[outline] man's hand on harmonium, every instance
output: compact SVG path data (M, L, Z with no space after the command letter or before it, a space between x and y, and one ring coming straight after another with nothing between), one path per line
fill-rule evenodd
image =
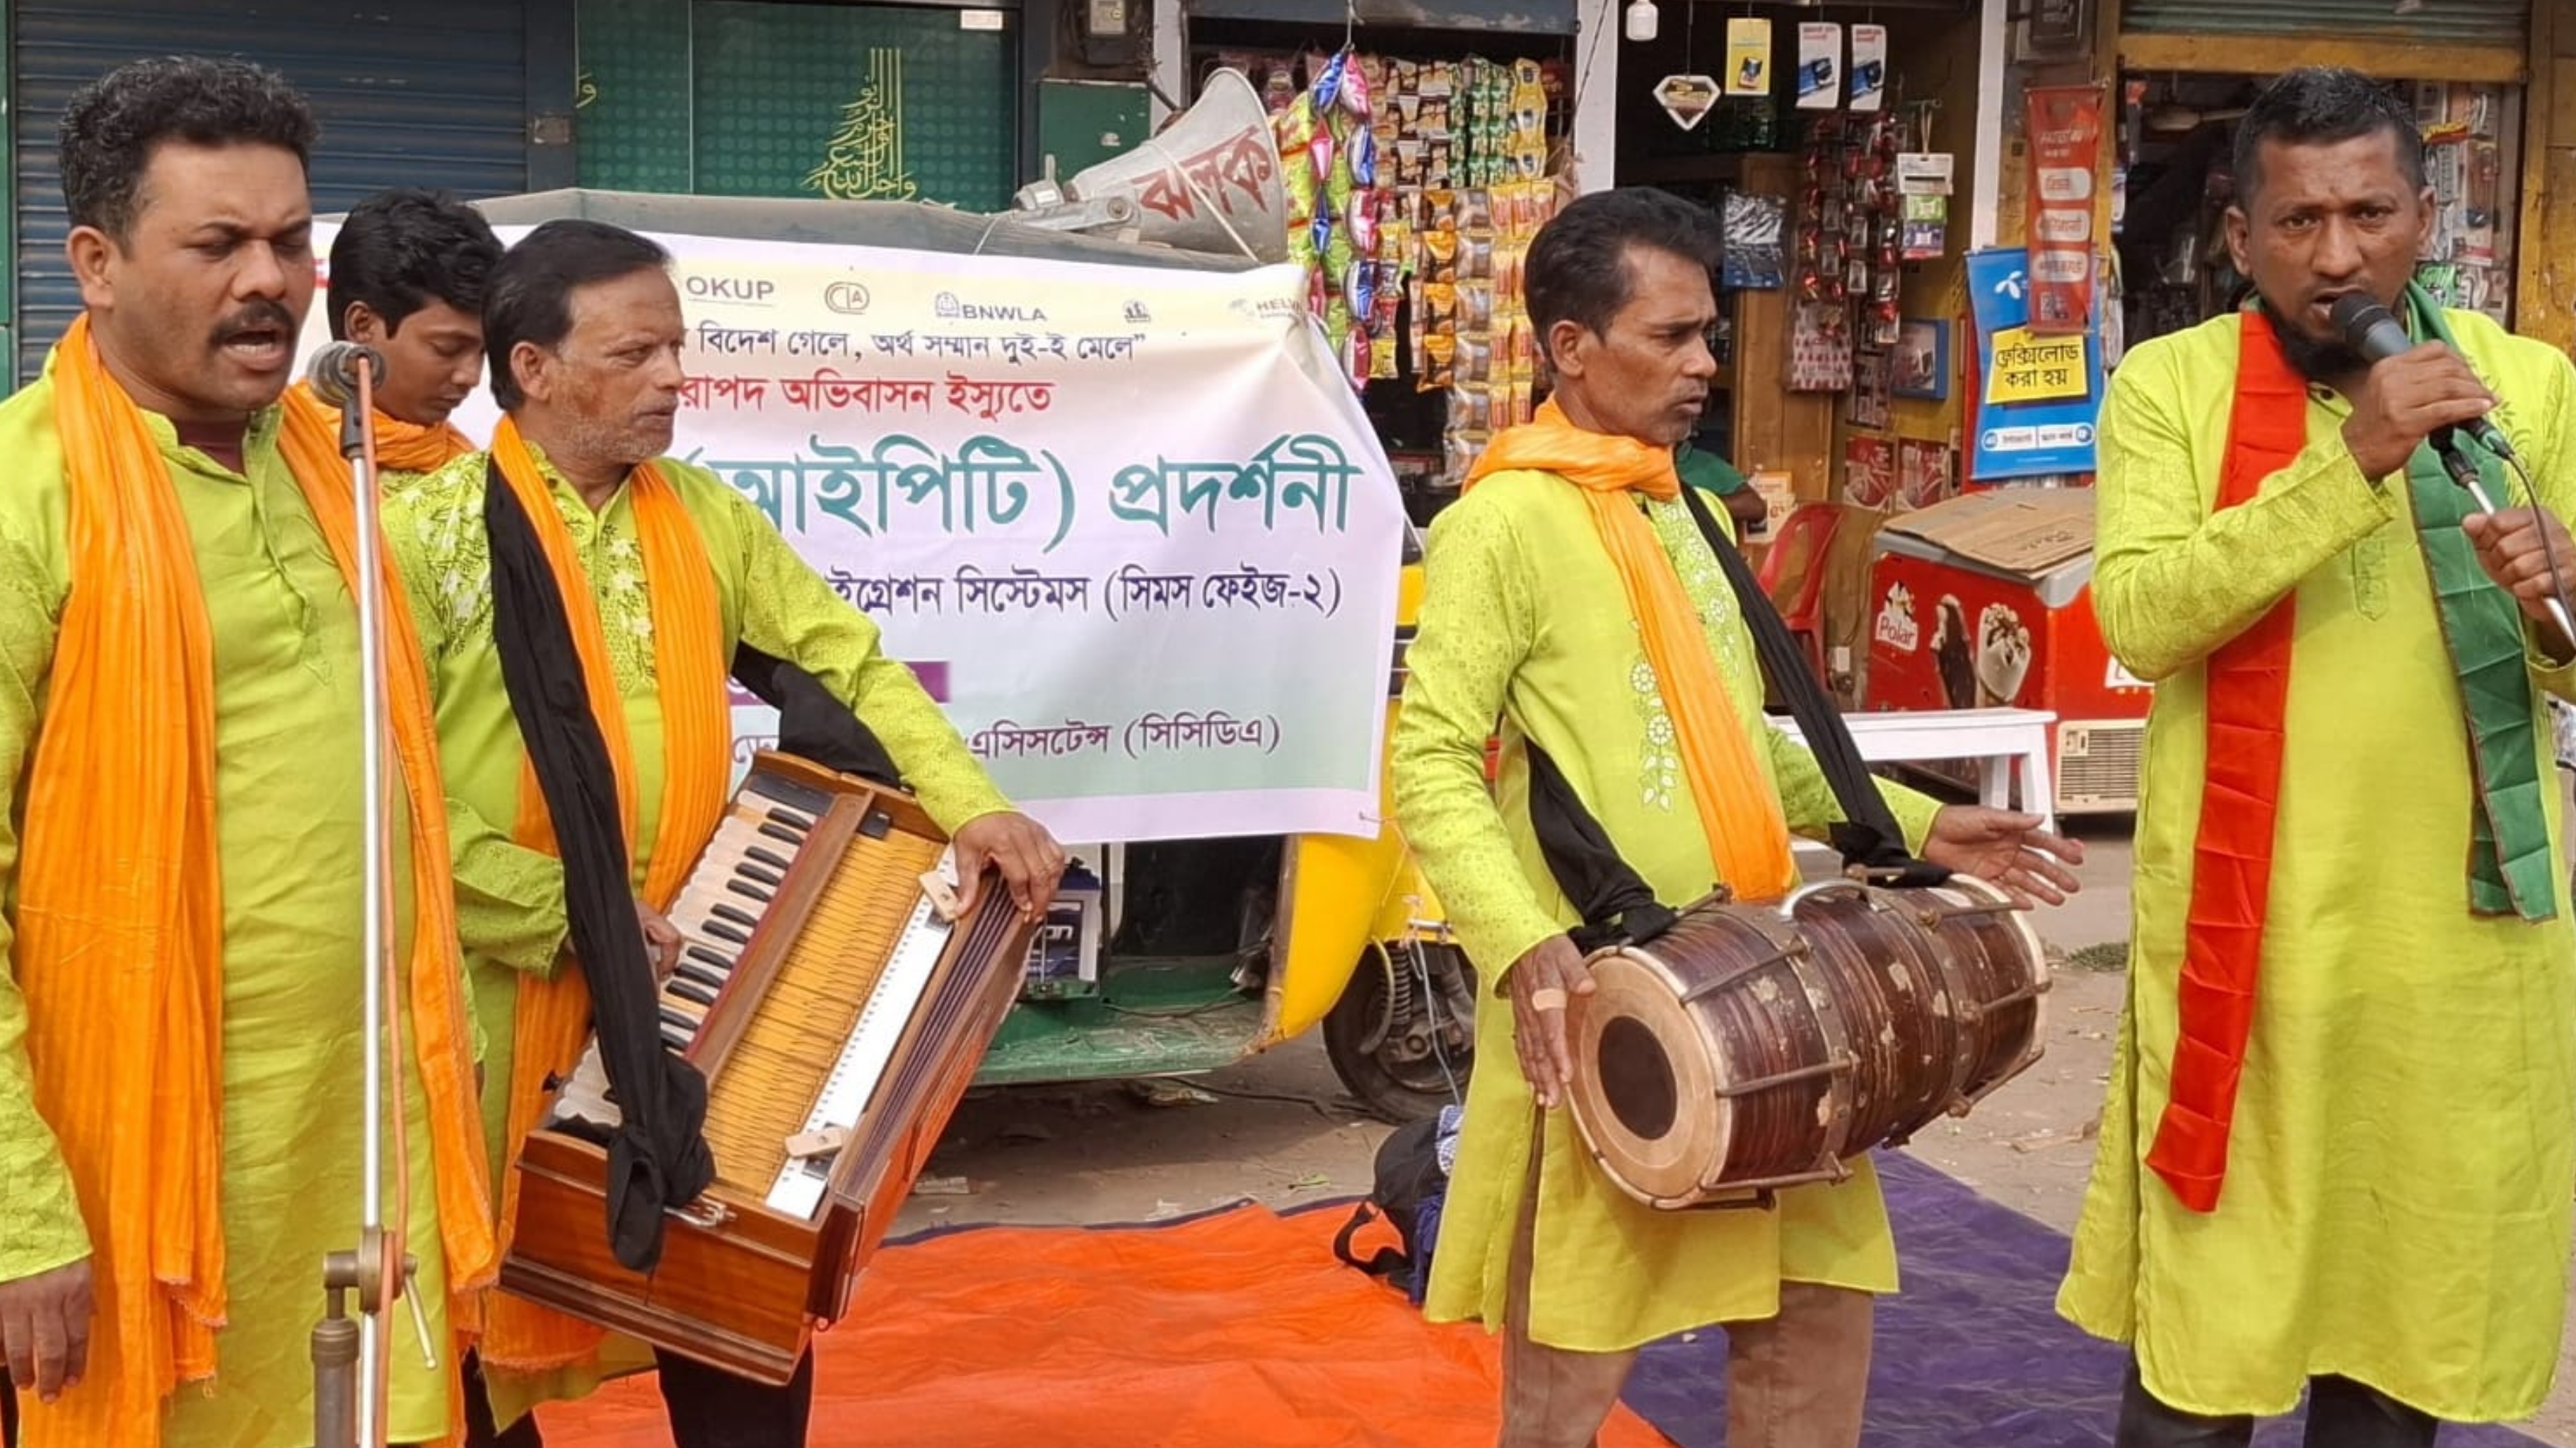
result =
M1030 817L1014 812L998 812L980 816L960 828L953 839L960 892L958 906L960 914L972 909L980 897L987 863L998 868L1017 908L1026 918L1041 918L1050 907L1068 857L1049 832Z
M667 918L639 898L636 902L636 909L657 985L667 980L675 969L684 944L683 937Z

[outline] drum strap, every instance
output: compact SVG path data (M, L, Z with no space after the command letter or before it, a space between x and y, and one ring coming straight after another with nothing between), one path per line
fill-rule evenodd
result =
M1526 749L1531 775L1531 813L1533 829L1552 875L1585 921L1568 935L1585 954L1614 945L1646 943L1666 932L1677 918L1675 911L1657 901L1651 888L1621 856L1560 768L1533 742Z
M1839 712L1809 668L1793 636L1740 553L1690 487L1681 494L1725 574L1753 636L1761 668L1798 723L1844 816L1829 832L1848 874L1885 887L1918 888L1940 885L1951 872L1913 856ZM1569 935L1583 951L1651 941L1671 927L1677 916L1622 857L1563 772L1543 750L1526 746L1531 775L1531 822L1550 872L1585 921Z
M1951 872L1915 857L1906 848L1903 833L1869 771L1838 709L1810 668L1791 631L1733 541L1717 523L1694 488L1681 491L1701 533L1725 573L1754 640L1762 672L1788 707L1827 781L1843 817L1828 833L1849 874L1887 888L1925 888L1945 883Z

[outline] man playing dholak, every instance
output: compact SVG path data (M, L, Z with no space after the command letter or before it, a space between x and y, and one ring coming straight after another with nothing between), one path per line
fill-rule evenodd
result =
M0 408L0 823L0 887L9 970L0 983L0 1319L30 1448L285 1447L312 1441L310 1333L323 1310L323 1255L358 1247L362 1209L364 805L354 492L333 432L279 405L314 284L306 163L316 124L278 75L238 63L173 58L126 65L75 96L61 119L60 167L84 312L53 351L45 375ZM455 949L446 824L427 686L399 586L385 578L393 954L406 989L389 1000L404 1107L387 1141L386 1193L410 1179L407 1238L440 1371L430 1372L408 1311L396 1308L387 1345L394 1441L440 1441L449 1429L448 1292L488 1284L496 1261L473 1118L469 1018Z
M481 314L491 275L504 249L478 211L445 195L414 189L393 189L370 195L349 210L329 252L327 321L332 339L363 344L385 357L385 375L373 388L375 457L381 486L398 488L476 449L474 443L447 420L481 382L484 358ZM320 407L309 382L298 381L293 394Z
M2432 301L2409 281L2433 210L2416 116L2376 83L2346 70L2300 70L2275 81L2239 124L2227 238L2260 304L2131 350L2102 418L2095 603L2109 649L2156 688L2137 837L2130 989L2095 1168L2060 1306L2080 1326L2135 1347L2117 1439L2124 1446L2247 1443L2253 1415L2285 1413L2313 1385L2307 1442L2343 1448L2431 1444L2438 1420L2514 1419L2542 1405L2558 1354L2576 1160L2576 999L2543 692L2569 689L2569 644L2545 621L2552 569L2576 560L2557 518L2523 508L2487 519L2425 443L2431 432L2491 413L2558 513L2576 476L2576 378L2563 354ZM2355 291L2389 306L2420 345L2373 367L2340 341L2330 307ZM2462 434L2499 507L2522 487Z
M549 1073L569 1075L585 1039L584 965L557 964L570 924L556 825L534 780L504 662L539 659L538 621L496 609L495 572L559 592L577 660L614 773L637 913L663 970L676 958L680 938L659 914L709 843L726 802L733 763L728 672L738 644L804 669L869 725L936 824L952 834L968 905L987 860L998 866L1021 910L1044 912L1065 858L1046 831L1010 808L907 666L883 654L875 624L839 597L749 500L704 470L666 457L682 385L683 314L664 250L644 237L593 221L554 221L515 245L495 274L484 320L495 395L506 413L489 454L470 455L388 497L388 530L416 596L449 776L460 884L459 918L489 1051L484 1128L507 1240L518 1191L510 1164L536 1119ZM605 1343L599 1330L496 1293L478 1355L494 1421L477 1426L477 1441L537 1444L534 1402L584 1392L605 1371L649 1361L634 1344ZM769 1389L666 1353L660 1383L679 1448L801 1445L812 1388L810 1359L785 1389ZM486 510L526 518L496 538Z
M1766 723L1753 643L1715 555L1681 499L1672 446L1692 430L1712 375L1714 219L1658 191L1626 189L1576 199L1539 233L1527 259L1528 303L1555 385L1536 422L1498 435L1429 536L1424 599L1392 758L1400 823L1473 960L1506 963L1478 1017L1478 1057L1426 1307L1434 1320L1479 1319L1505 1333L1503 1448L1579 1448L1594 1441L1642 1343L1723 1321L1732 1333L1729 1448L1846 1448L1858 1439L1875 1293L1895 1287L1894 1253L1879 1191L1865 1159L1848 1183L1784 1189L1771 1209L1660 1213L1624 1195L1590 1161L1562 1104L1570 1070L1565 1006L1593 984L1567 929L1576 920L1542 861L1529 809L1530 748L1552 757L1626 863L1676 908L1725 883L1743 900L1779 900L1796 880L1789 831L1822 831L1839 817L1814 757ZM2054 902L2074 881L2049 855L2079 856L2026 815L1953 807L1886 785L1909 844L1927 859ZM1503 721L1499 806L1483 779L1484 743Z

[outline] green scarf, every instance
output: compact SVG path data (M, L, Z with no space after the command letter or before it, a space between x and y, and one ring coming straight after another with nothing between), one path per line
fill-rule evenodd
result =
M2469 904L2479 916L2517 915L2532 922L2554 917L2557 866L2548 836L2524 618L2513 597L2486 575L2461 524L2476 503L2449 475L2430 442L2418 446L2405 468L2416 532L2431 580L2443 633L2464 703L2476 797L2469 871ZM2412 336L2457 347L2440 308L2422 288L2410 282L2401 301ZM2477 466L2487 497L2508 498L2502 461L2463 432L2456 444Z

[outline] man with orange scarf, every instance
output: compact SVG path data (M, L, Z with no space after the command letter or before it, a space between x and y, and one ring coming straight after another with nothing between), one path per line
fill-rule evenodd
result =
M482 310L490 277L504 250L479 211L446 195L401 187L373 194L350 208L331 244L326 295L331 337L368 346L385 358L385 375L374 389L376 458L382 487L401 487L477 448L448 418L480 384L483 366ZM299 380L294 390L309 397L312 385Z
M60 124L60 170L84 312L53 350L44 375L0 406L0 788L0 1157L0 1326L30 1448L283 1448L311 1441L310 1331L321 1312L323 1254L359 1244L363 1115L363 750L354 496L332 430L313 408L281 403L314 281L306 165L317 128L305 102L276 74L237 62L168 58L123 66L73 97ZM399 583L388 575L386 687L394 966L401 973L386 1040L401 1093L384 1172L398 1243L416 1257L428 1345L398 1308L388 1342L393 1440L440 1441L453 1425L445 1348L450 1296L489 1284L496 1258L472 1116L470 1026L455 946L446 823L427 685Z
M2259 95L2236 129L2226 240L2257 298L2243 309L2134 347L2102 411L2095 605L2107 647L2154 688L2137 825L2129 985L2093 1171L2058 1306L2083 1329L2131 1347L2115 1439L2120 1448L2228 1448L2306 1399L2305 1442L2323 1448L2420 1448L2446 1422L2524 1418L2548 1400L2561 1356L2576 1151L2576 956L2546 697L2576 694L2575 654L2547 608L2576 559L2563 519L2576 504L2576 373L2562 350L2435 301L2413 279L2436 212L2417 112L2385 82L2341 68L2286 73ZM2412 343L2375 364L2348 343L2335 309L2355 296L2385 308ZM2469 427L2483 418L2526 463L2538 498ZM2489 517L2452 475L2445 448L2506 513Z
M907 666L883 653L875 624L834 593L752 501L704 469L667 457L682 389L683 313L664 250L647 238L599 222L564 220L543 225L511 249L496 273L484 319L495 396L506 412L489 454L472 455L388 496L388 531L417 599L449 779L465 945L489 1052L485 1128L506 1242L516 1203L514 1157L541 1108L549 1075L569 1074L583 1044L588 983L669 966L679 939L660 914L712 837L733 768L728 675L746 650L800 670L871 729L931 817L953 837L969 900L992 863L1023 911L1044 912L1065 857L1043 828L1012 810ZM604 1374L654 1361L635 1345L504 1295L494 1296L470 1383L476 1443L537 1444L534 1403L586 1392ZM812 1388L810 1360L785 1389L771 1389L665 1354L660 1382L678 1448L778 1448L803 1443ZM588 737L597 765L588 791L562 791L548 775L565 735ZM707 1171L702 1145L666 1140L658 1164L676 1182ZM558 958L587 934L632 956ZM559 674L582 682L580 709L536 686ZM602 856L620 863L606 906L594 884ZM605 823L566 809L578 796L603 800Z
M1400 824L1472 959L1498 966L1479 1012L1477 1059L1425 1309L1434 1320L1480 1320L1505 1335L1502 1448L1585 1448L1612 1409L1639 1346L1724 1321L1731 1341L1729 1448L1848 1448L1858 1440L1875 1293L1894 1289L1895 1263L1881 1196L1865 1159L1848 1183L1784 1189L1770 1209L1659 1213L1624 1195L1590 1162L1563 1107L1570 1071L1565 1010L1593 985L1568 928L1578 923L1543 861L1532 811L1533 760L1545 756L1662 904L1679 908L1724 882L1743 900L1777 899L1796 882L1790 831L1821 833L1839 817L1817 761L1766 723L1753 643L1715 554L1683 501L1672 448L1693 429L1712 375L1714 219L1668 194L1638 188L1582 196L1540 231L1526 260L1527 303L1555 384L1535 423L1499 434L1429 534L1424 598L1392 758ZM1884 785L1907 846L1933 862L2054 902L2074 881L2056 860L2081 854L2026 815L1951 806ZM1499 793L1486 789L1483 746L1501 719Z

